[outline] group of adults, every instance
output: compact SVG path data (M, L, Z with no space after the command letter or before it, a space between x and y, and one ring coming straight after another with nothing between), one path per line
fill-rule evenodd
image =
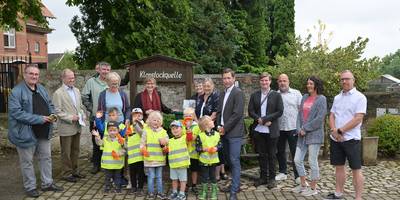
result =
M312 76L305 80L305 95L301 94L299 90L291 88L288 75L282 74L277 78L279 90L275 91L270 88L272 77L269 73L261 73L259 77L260 90L258 90L251 95L248 105L248 114L254 121L250 128L250 134L257 153L260 169L260 177L254 184L255 186L266 185L270 189L276 187L276 181L287 180L287 167L286 142L292 157L294 178L299 185L293 188L293 192L300 193L305 196L310 196L318 194L317 183L321 179L318 164L318 156L321 146L324 142L324 127L327 110L327 101L323 93L323 81L316 76ZM355 190L355 199L361 199L364 178L361 169L361 124L366 111L367 101L365 96L354 87L355 79L351 71L347 70L340 73L340 81L342 90L334 99L329 117L330 137L330 163L335 166L336 184L335 192L328 194L324 199L343 199L345 179L345 162L347 158L353 175L353 183ZM208 115L215 119L222 137L224 159L220 160L227 162L231 170L232 181L229 187L221 189L225 192L229 192L231 200L237 199L237 194L240 189L240 150L244 133L244 94L235 84L235 72L227 67L222 74L222 81L225 89L220 93L214 90L212 79L206 78L202 84L196 84L197 94L193 97L196 101L196 114L199 118L204 115ZM310 183L307 182L304 160L307 153L310 169ZM279 172L276 176L275 164L277 160L279 165Z
M39 82L40 69L35 65L27 65L24 71L24 80L14 87L9 98L9 140L17 147L25 191L28 196L39 197L33 163L34 154L38 156L43 191L63 191L62 187L55 185L52 176L51 141L53 124L56 120L52 114L58 115L57 125L61 143L62 175L63 179L70 182L75 182L84 177L78 168L80 136L86 120L85 110L89 112L89 130L95 129L93 121L97 111L106 112L103 116L107 118L107 109L114 107L120 111L120 120L129 123L130 107L127 94L120 89L121 79L117 73L111 71L111 66L105 62L99 62L96 66L96 75L88 79L81 93L75 86L75 73L67 68L61 73L62 86L55 91L52 100L44 87ZM327 110L327 103L323 93L323 81L313 75L306 80L306 91L303 97L299 91L290 87L289 77L285 74L278 75L279 90L275 91L270 88L272 77L267 73L261 73L259 79L260 89L252 94L248 106L248 114L254 120L250 133L257 152L260 168L260 177L255 183L255 187L266 184L269 189L276 186L276 180L283 180L287 178L286 150L286 142L288 142L292 159L294 160L293 170L294 176L301 183L293 190L307 196L318 194L317 183L320 178L318 163L318 153L324 139L324 123ZM196 101L196 114L199 118L207 114L215 121L223 144L223 152L217 177L225 178L223 163L229 165L232 178L230 186L221 190L230 193L229 198L235 200L240 189L240 151L245 132L244 117L244 92L235 85L235 72L227 67L222 73L223 91L219 92L215 89L213 81L208 78L196 85L197 94L193 97ZM325 198L332 199L339 199L343 197L346 175L344 166L346 158L353 173L353 181L356 193L355 198L360 200L363 187L360 146L362 120L366 112L366 97L354 87L355 79L351 71L345 70L340 75L342 90L335 98L329 114L331 163L336 169L336 191ZM156 79L146 78L144 82L144 90L136 96L132 106L142 108L145 116L154 110L169 113L173 111L162 103L161 93L156 89ZM91 173L96 174L100 169L101 151L97 145L93 145L92 168ZM306 180L306 171L304 167L304 157L308 153L311 171L310 186ZM275 163L277 159L279 164L279 173L276 177Z

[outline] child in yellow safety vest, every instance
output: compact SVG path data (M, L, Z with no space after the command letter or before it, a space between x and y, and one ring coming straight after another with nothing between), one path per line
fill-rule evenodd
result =
M183 136L182 128L183 124L179 121L175 120L170 125L171 131L174 137L175 138L170 138L169 143L169 149L168 158L170 169L170 177L172 181L172 192L169 197L170 200L186 200L185 192L187 180L187 169L190 164L190 158L185 136ZM180 190L178 194L178 185L180 181Z
M198 125L195 110L190 107L185 109L183 113L184 115L183 126L184 124L184 129L183 131L186 135L187 144L189 152L190 158L190 163L191 163L189 168L191 173L191 180L192 184L191 187L191 191L197 195L197 191L196 187L198 178L198 172L200 172L199 159L199 154L196 150L196 139L201 131Z
M141 108L134 108L131 113L132 119L132 125L129 126L126 131L127 139L127 143L126 141L128 160L129 170L131 186L132 187L130 193L136 193L137 196L143 196L143 189L145 177L144 170L143 156L140 150L140 144L142 132L144 127L147 126L143 121L143 113Z
M220 141L220 135L217 131L213 130L214 126L213 120L208 116L202 116L199 121L199 126L201 131L199 135L196 140L196 150L200 153L199 160L201 174L202 184L202 189L200 193L198 198L201 200L207 199L208 191L208 183L211 183L212 188L210 196L210 200L216 200L218 191L217 182L215 174L216 167L219 162L218 153L222 148L222 145Z
M104 121L103 116L103 112L101 111L97 111L96 114L95 121L95 125L100 134L101 138L108 135L107 124L109 123L106 121ZM113 107L108 110L108 121L114 121L118 122L118 126L119 130L119 133L121 137L124 137L125 131L125 124L121 122L119 122L118 121L119 117L119 112L117 108L115 107Z
M144 166L148 172L147 185L148 183L148 198L151 199L155 198L154 185L154 179L156 179L157 189L157 198L164 199L167 197L163 192L162 177L162 172L163 168L166 164L166 154L168 151L168 135L166 131L162 126L163 121L163 117L159 111L152 111L148 116L146 122L147 126L143 128L143 131L140 146L142 155L144 156Z
M99 132L97 130L93 130L92 133L95 138L96 144L100 146L103 151L101 159L101 166L105 171L105 187L104 192L106 193L110 192L111 186L111 178L116 186L116 192L121 194L121 170L124 165L124 157L125 151L123 147L125 142L120 140L116 137L119 133L118 122L110 121L107 127L108 135L101 139Z

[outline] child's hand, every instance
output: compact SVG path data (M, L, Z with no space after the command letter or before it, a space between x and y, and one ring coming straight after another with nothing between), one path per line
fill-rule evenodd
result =
M165 146L168 144L167 140L165 138L161 138L159 139L160 145Z
M217 152L217 147L212 147L208 148L208 153L212 154Z
M116 151L115 153L114 149L111 153L114 160L119 160L120 158L120 157Z
M163 153L169 153L169 147L167 146L165 146L161 149L163 149Z
M101 111L97 111L96 114L96 118L102 118L103 114L103 112Z
M92 130L92 135L96 137L96 138L100 138L100 135L98 131L96 130Z
M144 157L149 157L149 153L146 148L147 147L142 147L140 150L140 151Z

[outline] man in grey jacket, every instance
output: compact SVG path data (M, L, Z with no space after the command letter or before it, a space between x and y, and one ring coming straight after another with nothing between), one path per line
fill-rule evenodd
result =
M42 191L63 191L62 187L57 186L53 183L52 172L51 145L50 139L52 135L52 124L56 119L54 115L54 107L46 90L42 85L38 83L40 70L36 65L28 65L24 71L24 80L13 88L9 98L8 113L8 139L16 146L23 178L24 189L29 197L38 197L39 194L36 188L36 177L33 162L33 158L36 152L39 162L42 186Z
M89 125L90 133L94 128L94 117L98 107L98 102L99 94L108 87L106 81L106 75L110 72L111 68L110 64L103 62L98 62L98 70L95 70L99 73L99 77L91 77L86 83L82 91L82 102L85 107L90 114L90 127ZM91 171L92 174L96 174L100 169L100 164L102 152L99 147L95 142L94 136L92 136L92 142L93 148L92 157L93 167Z

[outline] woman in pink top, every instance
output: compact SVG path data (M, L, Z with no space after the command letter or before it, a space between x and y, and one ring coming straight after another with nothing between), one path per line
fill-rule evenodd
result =
M293 189L293 192L300 193L305 196L310 196L318 194L317 187L317 182L319 179L318 154L324 137L324 123L327 110L327 105L325 96L322 95L323 89L323 82L318 77L312 76L307 79L307 93L303 96L300 107L298 117L297 127L298 139L294 161L301 181L301 184ZM311 170L311 180L310 187L306 180L306 173L304 165L304 159L307 152L308 152L308 159Z

